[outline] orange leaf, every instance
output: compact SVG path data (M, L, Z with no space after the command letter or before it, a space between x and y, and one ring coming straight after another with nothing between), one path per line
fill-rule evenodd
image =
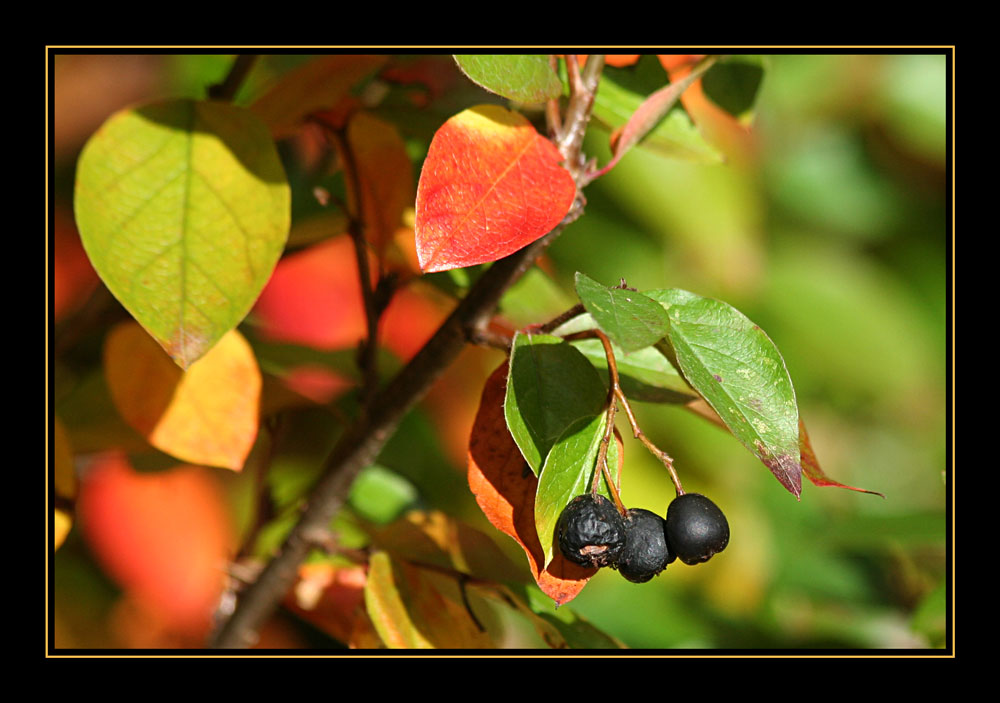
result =
M605 65L618 68L630 66L636 63L641 55L621 54L605 54ZM588 55L580 54L576 56L580 67L584 66Z
M122 454L110 454L100 458L88 468L81 481L77 510L81 529L96 557L110 576L134 596L178 628L206 632L211 623L211 614L224 585L225 568L232 542L232 533L224 501L215 483L205 469L187 466L154 473L136 473Z
M542 591L560 606L575 598L597 570L585 569L565 560L558 552L547 567L542 568L545 556L534 524L534 501L538 480L528 467L507 428L503 407L506 388L507 362L497 368L486 382L470 439L469 449L468 482L479 506L493 525L519 543L526 553L532 574Z
M186 371L182 371L153 339L135 322L126 322L113 329L105 344L104 357L105 373L111 396L121 416L155 447L181 460L197 464L240 470L256 439L261 378L254 354L246 340L235 330L230 331L203 357Z
M362 209L361 218L365 228L365 237L379 257L401 223L404 210L413 203L415 195L411 162L407 154L405 144L395 127L365 112L358 112L351 118L347 131L347 137L357 168ZM349 197L354 200L354 193L348 193ZM348 188L354 185L348 179Z
M279 139L291 135L305 117L314 112L332 108L359 82L382 66L387 60L385 56L343 54L326 56L314 59L285 75L266 93L254 102L250 109L268 126L274 139Z
M718 106L705 95L700 77L681 95L681 101L685 109L708 140L721 149L732 162L739 164L751 163L755 156L756 147L752 130L740 123L738 119ZM692 65L678 61L675 67L668 67L660 57L673 82L680 80L690 72ZM692 56L694 60L701 56Z
M449 119L435 134L422 169L417 191L415 233L420 266L426 272L447 270L497 260L520 249L543 236L557 225L571 207L577 189L572 177L560 164L562 157L554 145L537 133L527 118L498 106L482 105L464 111Z

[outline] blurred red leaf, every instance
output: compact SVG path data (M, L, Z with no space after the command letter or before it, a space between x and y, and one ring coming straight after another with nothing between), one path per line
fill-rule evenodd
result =
M342 234L282 258L256 304L253 317L261 337L271 341L297 344L323 350L352 348L365 338L367 330L353 245L348 236ZM402 359L407 360L421 348L448 313L450 306L436 290L414 281L394 294L380 321L379 336L383 343Z
M570 208L576 193L576 186L570 174L560 165L561 155L552 143L537 133L529 121L521 115L493 105L482 105L464 111L449 119L435 134L424 163L417 191L415 234L421 268L426 272L447 270L497 260L540 238L556 226Z
M531 572L541 590L561 606L576 597L596 571L567 562L558 551L548 566L543 569L544 555L534 523L534 501L538 480L528 467L507 428L503 406L506 389L507 363L503 362L486 381L469 443L468 482L479 506L493 525L519 543L527 555Z
M365 335L366 328L356 262L351 239L343 234L282 258L254 307L254 319L258 322L261 336L273 341L294 343L325 350L341 349L355 346Z
M83 248L71 216L58 207L54 217L52 262L53 266L53 314L57 322L63 317L83 304L98 284L98 278Z
M109 454L97 459L86 471L81 481L77 507L80 527L93 552L108 574L134 597L178 631L204 633L210 628L212 612L224 586L225 570L233 540L226 505L217 485L205 468L185 466L154 473L137 473L122 454Z
M428 92L428 97L432 100L445 94L459 78L461 74L454 60L449 56L426 55L414 58L394 58L381 72L380 77L387 81L402 84L410 84L415 83L424 85Z

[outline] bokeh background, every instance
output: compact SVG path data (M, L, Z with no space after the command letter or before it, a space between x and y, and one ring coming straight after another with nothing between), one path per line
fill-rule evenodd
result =
M635 148L607 175L587 188L587 212L551 247L542 267L507 296L504 314L515 324L538 322L572 304L572 277L577 270L609 285L622 278L638 289L677 287L728 301L764 328L785 357L817 457L827 474L844 483L880 492L886 498L805 483L798 503L733 437L676 406L635 405L646 435L673 455L686 489L710 495L729 517L733 537L725 553L696 568L676 563L649 584L631 585L609 570L601 571L568 607L632 648L923 649L946 644L949 513L948 378L950 258L949 67L944 54L769 55L752 128L720 134L725 164L698 165ZM199 97L229 69L231 56L65 56L55 56L53 122L54 231L55 406L83 493L109 441L98 420L115 412L97 401L105 317L70 339L60 339L103 288L85 262L72 221L73 168L84 141L113 111L133 102L172 95ZM488 533L519 564L521 549L485 522L464 482L464 450L483 379L504 357L492 350L469 349L404 424L373 468L360 479L338 527L346 543L362 542L357 522L388 522L410 508L442 510ZM94 529L75 523L52 561L55 646L74 648L199 646L200 631L182 626L185 606L141 599ZM132 468L175 481L165 492L214 496L195 523L212 534L206 540L231 549L248 527L254 476L204 468L164 468L132 437L126 445ZM307 485L331 443L328 408L302 412L273 463L275 495ZM626 504L663 513L674 492L661 466L638 443L626 445L624 496ZM484 99L484 93L470 84L450 91L430 110L400 124L417 176L430 134L449 115ZM339 643L320 629L284 612L268 627L262 647L336 647ZM282 56L257 68L241 95L248 96L299 58ZM508 621L507 647L539 646L529 627ZM596 126L588 136L586 151L606 163L608 133ZM290 523L279 519L266 530L256 551L266 554ZM411 353L412 339L389 348L387 367ZM297 218L308 219L310 197L293 191ZM440 274L436 291L462 286L461 275ZM304 151L285 148L293 185L297 186L295 161ZM254 316L240 328L254 342ZM132 530L109 517L111 533Z

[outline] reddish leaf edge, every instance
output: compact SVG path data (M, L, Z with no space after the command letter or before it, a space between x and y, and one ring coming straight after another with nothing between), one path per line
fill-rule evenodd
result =
M801 466L807 478L815 485L819 487L837 487L868 494L877 495L885 499L885 495L879 492L844 484L828 477L821 469L812 446L804 423L800 417L799 424Z
M497 367L485 383L481 401L470 437L468 460L468 483L478 505L493 526L516 541L524 550L532 576L542 592L553 600L557 608L569 602L577 596L597 570L582 567L570 562L557 552L549 564L544 566L544 555L534 522L534 500L538 480L529 469L507 427L503 409L508 365L506 361Z
M610 145L613 150L613 158L594 175L595 179L608 173L629 149L639 143L675 105L685 91L713 66L718 57L707 57L689 73L649 95L635 111L624 125L613 132L610 138Z

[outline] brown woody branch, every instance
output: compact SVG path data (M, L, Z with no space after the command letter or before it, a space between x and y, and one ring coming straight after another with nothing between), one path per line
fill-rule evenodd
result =
M222 82L209 87L207 92L210 99L232 101L255 62L257 58L257 54L242 54L237 56L230 70Z
M211 637L211 645L216 648L242 648L253 645L258 630L293 584L300 564L314 545L311 535L324 533L332 519L343 505L352 483L361 470L373 462L402 419L425 394L440 375L455 359L472 337L485 328L503 295L526 271L567 225L583 213L583 198L580 192L561 224L539 240L493 264L477 281L428 342L396 377L373 397L368 409L343 435L325 462L322 477L310 495L302 516L276 555L241 595L232 614ZM590 58L583 72L581 89L590 93L589 98L573 91L563 128L564 135L580 132L560 150L574 178L580 177L579 152L603 58Z

